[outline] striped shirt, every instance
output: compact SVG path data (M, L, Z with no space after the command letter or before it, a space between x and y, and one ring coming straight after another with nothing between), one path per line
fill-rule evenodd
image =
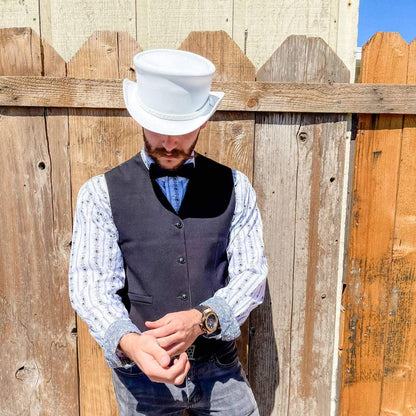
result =
M69 275L69 292L72 305L79 315L87 324L91 334L103 349L107 364L111 367L117 367L122 365L117 349L120 338L128 332L141 332L131 321L128 313L117 291L123 288L125 283L125 275L122 254L118 245L118 232L113 220L107 186L104 174L89 179L81 188L78 195L74 224ZM267 264L264 254L261 219L256 203L255 193L247 177L239 171L233 170L236 203L229 234L229 242L227 248L229 282L203 303L213 309L218 315L221 328L221 333L215 337L226 341L237 338L240 334L240 326L246 319L251 311L263 301L267 271ZM186 191L189 179L181 177L163 177L156 180L174 209L178 211ZM147 169L153 161L142 149L141 156ZM184 163L193 163L192 158Z

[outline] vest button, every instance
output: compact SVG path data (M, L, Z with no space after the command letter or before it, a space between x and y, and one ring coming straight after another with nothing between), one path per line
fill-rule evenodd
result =
M184 302L185 301L188 299L188 295L185 293L184 292L181 296L181 298Z
M175 226L179 229L183 228L183 223L179 221L176 223L175 222Z
M179 262L177 263L183 264L187 263L186 262L185 258L181 257L177 260Z

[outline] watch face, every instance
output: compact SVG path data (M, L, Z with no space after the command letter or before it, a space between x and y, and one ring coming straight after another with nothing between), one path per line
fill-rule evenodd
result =
M216 315L212 313L208 315L206 319L206 326L209 331L215 331L218 325L218 321Z

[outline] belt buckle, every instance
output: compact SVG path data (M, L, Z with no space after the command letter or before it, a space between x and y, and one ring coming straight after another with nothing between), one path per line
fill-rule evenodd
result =
M195 360L195 348L196 348L194 344L192 344L186 351L187 357L188 355L188 360Z

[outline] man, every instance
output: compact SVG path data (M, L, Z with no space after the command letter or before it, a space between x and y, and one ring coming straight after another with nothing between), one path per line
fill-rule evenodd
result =
M257 406L238 359L234 341L240 334L239 327L251 312L263 299L267 266L263 251L261 220L256 204L254 191L245 176L194 152L199 133L217 108L224 94L210 91L211 83L215 68L212 62L196 54L174 50L150 50L134 56L137 83L125 79L123 86L126 107L134 119L143 127L144 147L138 155L105 174L90 179L79 191L75 218L70 270L70 297L74 308L89 327L91 334L103 348L108 365L113 368L113 381L121 415L181 415L186 408L190 415L258 415Z

